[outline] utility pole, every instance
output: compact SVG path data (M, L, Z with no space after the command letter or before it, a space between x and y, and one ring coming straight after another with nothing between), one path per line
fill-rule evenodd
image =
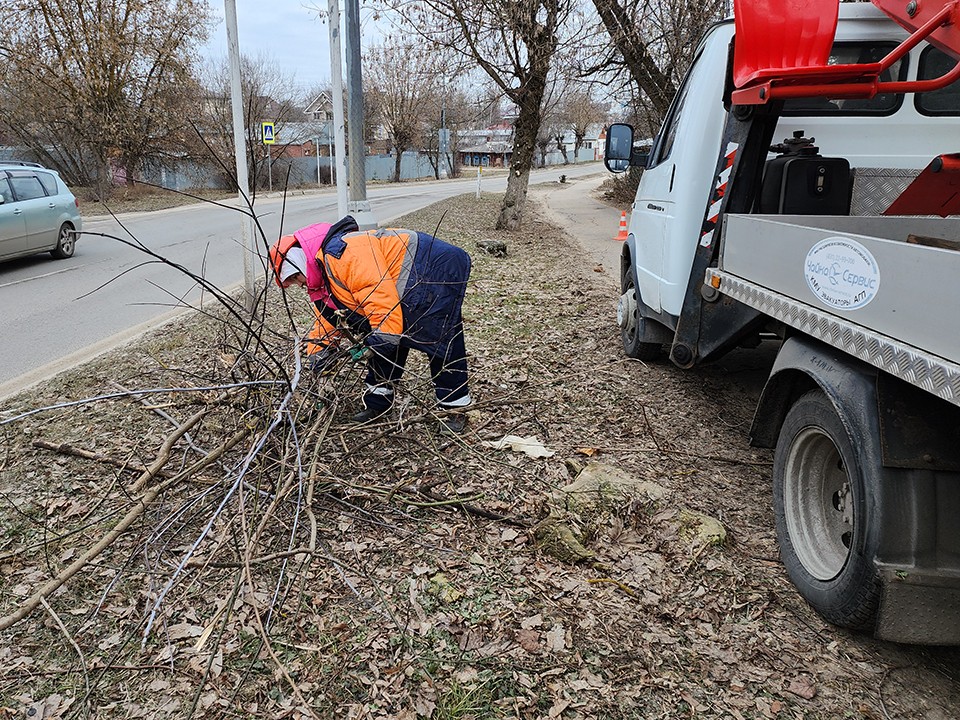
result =
M262 260L254 244L254 221L251 208L248 204L249 192L245 134L242 107L242 91L240 73L240 58L235 0L224 0L225 17L230 75L232 120L235 151L236 174L238 186L238 204L242 213L241 228L241 241L243 256L245 300L244 304L248 312L254 311L256 299L256 280L255 269L258 262L262 264Z
M364 131L364 118L360 46L360 31L359 0L345 0L346 42L346 56L348 79L348 109L350 141L350 156L349 211L355 219L360 229L373 229L377 227L366 193L366 179Z
M441 128L439 132L438 145L439 154L438 161L438 175L441 180L448 178L447 164L447 157L450 134L446 127L446 119L445 94L442 100L441 115Z
M334 166L337 186L338 219L348 215L345 131L343 100L343 85L341 56L339 0L328 0L328 19L329 25L332 107L336 153L335 158L331 158L331 180L334 176Z

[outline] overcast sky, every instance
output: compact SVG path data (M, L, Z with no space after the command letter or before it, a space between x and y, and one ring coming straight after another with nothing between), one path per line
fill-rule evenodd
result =
M271 59L286 73L292 75L297 84L308 90L321 84L328 85L330 80L329 31L326 22L317 19L317 13L305 6L316 4L326 9L327 0L236 0L240 50L242 54L254 57L262 53ZM210 58L226 58L227 50L223 0L210 0L210 6L216 19L214 30L203 54ZM362 44L369 44L376 30L370 21L365 20L361 25Z

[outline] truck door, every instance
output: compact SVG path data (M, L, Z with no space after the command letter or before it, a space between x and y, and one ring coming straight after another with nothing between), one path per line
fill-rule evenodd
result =
M635 236L635 262L640 301L657 313L661 313L660 291L663 263L663 248L667 234L667 229L674 215L673 188L677 170L673 151L677 136L677 131L690 83L686 81L673 102L663 126L655 141L648 166L644 173L633 207L631 228Z
M725 119L722 96L729 43L733 33L733 23L727 22L715 26L706 37L669 110L663 126L655 141L648 166L643 176L634 205L634 220L630 226L635 235L637 278L642 303L656 312L675 317L679 316L707 202L713 186L717 155Z

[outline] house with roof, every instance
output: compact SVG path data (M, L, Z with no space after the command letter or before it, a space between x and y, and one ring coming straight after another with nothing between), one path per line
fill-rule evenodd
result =
M304 109L305 120L309 122L322 123L331 123L333 119L332 100L332 95L327 91L321 91Z
M509 166L512 156L514 128L510 122L501 122L485 128L460 130L457 135L458 147L457 152L459 161L462 166L489 167L504 167Z
M507 121L485 128L470 130L461 130L458 134L458 159L463 166L508 167L511 161L514 137L512 124ZM605 139L605 127L601 124L591 124L583 138L576 159L572 153L576 140L573 128L566 129L561 137L567 153L566 162L587 162L602 159ZM564 154L557 148L555 139L551 138L549 147L543 155L544 165L559 165L565 162Z

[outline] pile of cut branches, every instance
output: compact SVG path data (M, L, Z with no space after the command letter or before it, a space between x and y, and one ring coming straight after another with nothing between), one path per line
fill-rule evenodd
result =
M457 459L470 449L466 439L442 433L426 364L413 359L396 412L385 422L359 427L347 422L358 404L363 368L345 357L335 372L318 378L302 365L298 348L313 318L306 299L265 282L251 317L238 299L192 275L221 305L169 326L139 345L116 352L20 396L0 416L0 431L6 435L0 469L23 480L2 487L3 512L15 519L0 546L3 597L0 629L23 639L46 616L52 644L62 643L73 652L81 682L71 700L73 712L95 708L105 683L121 668L176 667L178 640L199 638L189 661L204 669L202 686L223 667L223 634L235 623L240 607L255 641L289 696L301 708L312 708L275 647L278 628L295 616L310 567L324 566L363 607L377 604L357 587L357 559L337 557L329 544L330 529L345 522L386 529L419 515L450 511L525 526L512 500L496 498L486 507L484 493L463 488L465 478L481 464ZM477 432L517 398L510 392L478 401L471 413ZM37 680L29 661L15 681ZM199 692L190 700L193 711L203 706ZM54 703L67 696L54 692Z

